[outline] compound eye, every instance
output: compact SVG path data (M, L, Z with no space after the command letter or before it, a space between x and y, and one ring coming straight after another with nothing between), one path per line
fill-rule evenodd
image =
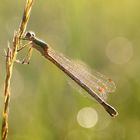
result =
M35 33L34 32L30 32L31 36L31 37L35 37Z
M25 35L25 37L30 38L31 37L31 33L29 32L28 31Z

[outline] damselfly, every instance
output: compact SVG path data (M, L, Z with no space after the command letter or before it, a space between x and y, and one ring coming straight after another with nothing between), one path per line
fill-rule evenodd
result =
M28 55L27 56L24 60L23 63L28 63L31 55L32 51L33 48L37 49L45 58L49 60L54 64L60 69L73 80L81 87L86 91L93 97L94 97L96 101L100 103L109 114L113 117L114 117L118 115L118 112L110 105L104 100L104 95L108 94L109 92L113 92L115 88L115 85L113 81L112 80L97 72L93 75L87 70L86 69L82 69L78 64L71 60L67 58L61 54L54 50L46 43L35 36L35 33L31 32L27 32L23 38L21 39L31 41L27 44L31 44L31 46L29 49ZM18 50L18 51L22 50L26 45L22 47Z

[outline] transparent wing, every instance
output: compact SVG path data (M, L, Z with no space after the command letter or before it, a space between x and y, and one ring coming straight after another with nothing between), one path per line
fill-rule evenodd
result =
M96 70L91 70L86 64L80 61L73 61L72 59L73 65L76 65L73 67L78 69L76 71L80 74L78 74L80 78L81 76L82 81L84 81L88 87L89 87L97 94L102 98L105 100L107 99L108 93L110 93L114 92L116 88L115 84L111 79L104 75L100 73L95 71Z
M56 62L66 69L68 71L83 83L90 89L100 96L101 98L105 100L107 98L107 94L111 92L114 92L116 88L115 83L109 78L105 76L98 72L93 71L92 73L90 69L83 62L71 60L67 58L63 55L62 54L55 51L51 48L48 48L47 53L51 58L55 60L54 64Z

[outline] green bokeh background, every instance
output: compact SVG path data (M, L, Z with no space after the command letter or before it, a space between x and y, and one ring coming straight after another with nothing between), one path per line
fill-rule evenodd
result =
M34 51L33 56L29 65L23 65L15 64L12 79L12 92L10 105L9 128L9 140L61 140L140 140L140 79L140 69L139 64L140 56L139 51L140 53L140 13L139 15L140 3L138 0L83 0L36 0L33 7L29 23L27 29L35 32L41 38L47 42L55 49L72 58L81 60L88 64L91 68L101 72L110 77L115 81L117 88L115 93L111 94L108 98L108 102L114 106L119 111L119 116L114 119L109 116L100 105L90 98L86 98L68 84L69 79L55 66L48 61L47 61L36 51ZM0 9L0 93L0 111L2 115L3 100L3 86L5 74L5 62L3 50L7 48L7 40L12 44L12 39L14 31L18 28L22 15L25 1L11 0L1 0ZM120 36L126 38L131 42L133 49L133 55L127 63L119 64L113 63L108 57L106 53L106 49L109 42L113 39ZM83 128L78 124L76 118L78 111L82 108L87 106L96 109L98 116L98 122L94 127L89 129ZM25 54L27 50L25 50L18 56L20 60ZM0 118L0 126L1 124L2 116Z

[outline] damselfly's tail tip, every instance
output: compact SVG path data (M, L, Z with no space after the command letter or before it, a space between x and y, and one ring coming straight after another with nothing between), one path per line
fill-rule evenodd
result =
M102 103L103 106L108 113L114 118L118 115L118 112L115 110L117 109L115 109L110 105L106 103Z
M108 112L114 119L117 115L118 117L118 112L114 109L112 113L112 111L110 112Z

